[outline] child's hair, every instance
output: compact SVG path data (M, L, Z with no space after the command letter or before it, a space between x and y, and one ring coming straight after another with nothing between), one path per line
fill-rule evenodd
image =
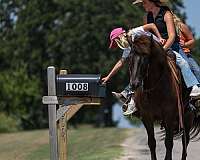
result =
M116 42L119 48L120 47L122 49L128 48L130 46L126 36L123 36L119 39L115 39Z
M124 49L129 47L130 46L128 41L127 36L122 36L121 38L117 39L115 39L115 41L117 44L119 48ZM130 30L127 32L127 35L131 35Z
M180 34L181 31L182 33L182 24L181 26L182 21L177 15L173 13L173 19L175 26L176 31L179 36Z

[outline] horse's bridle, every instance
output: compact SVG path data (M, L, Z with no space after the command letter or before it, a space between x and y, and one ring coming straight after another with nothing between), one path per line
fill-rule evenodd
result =
M142 91L146 93L149 93L155 90L158 86L160 82L163 78L165 74L164 75L164 71L163 73L164 69L163 70L161 73L161 75L158 80L157 79L155 86L154 84L152 88L144 89L144 80L149 77L149 67L150 69L149 65L150 67L149 60L150 59L145 59L145 62L143 63L147 63L146 66L147 64L147 68L145 73L147 73L143 75L145 76L142 76L142 80L141 85ZM150 38L151 40L151 45L150 50L152 53L153 44L152 46L153 42L153 38L152 34ZM132 49L133 44L129 42L131 41L129 40L131 39L127 38L129 43Z

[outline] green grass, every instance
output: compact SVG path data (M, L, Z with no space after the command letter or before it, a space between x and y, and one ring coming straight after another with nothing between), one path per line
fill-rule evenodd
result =
M96 129L91 127L85 126L75 130L68 130L68 159L71 160L113 160L118 157L123 151L120 145L127 136L128 130L113 128L106 128ZM0 160L49 160L49 141L48 130L38 130L36 131L26 132L22 132L7 134L0 134Z

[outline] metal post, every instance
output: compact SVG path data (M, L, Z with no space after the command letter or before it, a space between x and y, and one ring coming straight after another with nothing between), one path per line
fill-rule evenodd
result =
M50 160L58 160L58 153L57 136L57 127L56 122L56 105L54 104L50 104L48 105L49 123L49 131L50 149ZM47 68L48 85L48 96L56 96L56 91L55 74L55 67L51 66Z

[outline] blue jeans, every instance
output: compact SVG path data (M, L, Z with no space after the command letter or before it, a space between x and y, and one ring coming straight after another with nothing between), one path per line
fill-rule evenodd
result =
M191 56L191 54L189 58L185 53L184 53L182 49L178 43L174 43L172 46L172 50L173 50L176 56L176 63L179 67L183 76L184 81L187 87L188 88L189 88L195 85L199 85L200 79L200 69L198 65ZM121 92L124 96L126 96L131 93L131 89L130 84ZM192 71L193 69L193 73ZM195 76L194 74L195 72Z
M172 50L176 51L174 52L176 56L176 62L179 67L181 70L181 72L183 76L183 78L187 87L188 88L189 88L195 85L198 85L199 83L196 77L191 70L189 65L188 62L189 61L188 58L178 43L174 43L172 46Z
M188 53L187 56L187 61L192 71L196 77L198 81L199 83L200 81L200 68L196 61L194 59L191 54Z

